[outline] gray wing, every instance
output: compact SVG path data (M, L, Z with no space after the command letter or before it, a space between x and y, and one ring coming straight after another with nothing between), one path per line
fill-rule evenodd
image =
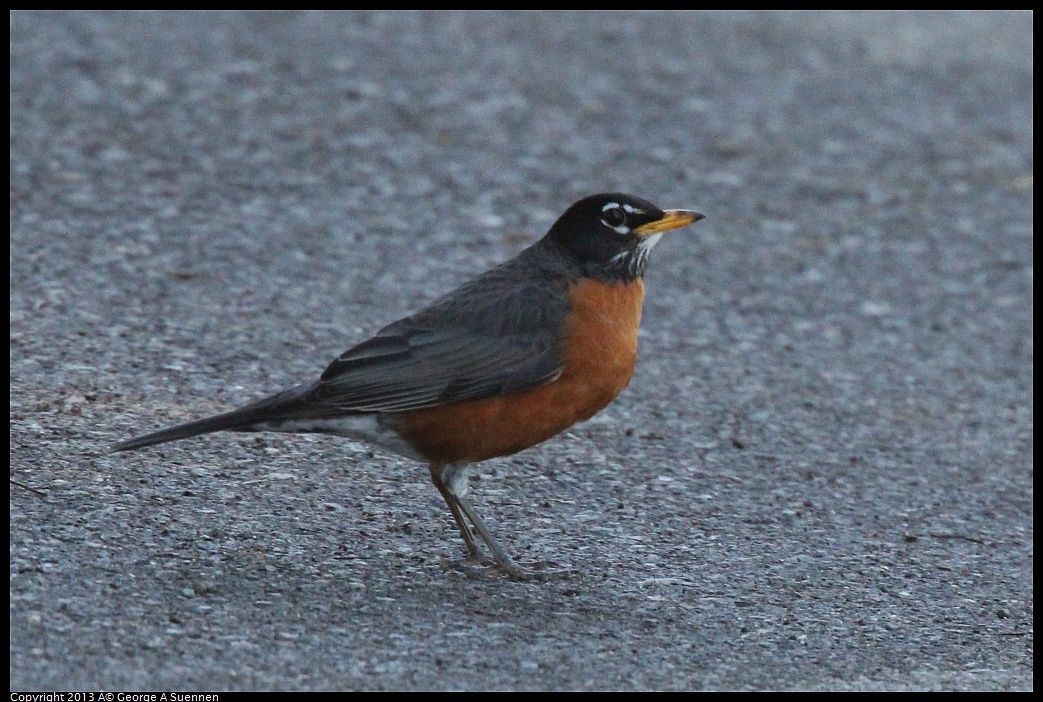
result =
M328 367L305 400L312 410L325 415L329 412L398 412L522 391L553 380L563 371L563 361L558 343L568 310L567 289L562 277L527 266L524 255L489 272L418 313L387 326L371 339L346 351Z

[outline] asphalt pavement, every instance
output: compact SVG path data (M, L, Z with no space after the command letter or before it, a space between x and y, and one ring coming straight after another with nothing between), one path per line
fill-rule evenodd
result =
M1033 682L1033 16L1030 12L860 13L323 13L14 13L10 14L10 361L11 365L10 658L11 690L718 690L723 689L1032 690ZM651 256L637 370L631 386L599 416L532 450L483 464L471 488L478 508L513 556L576 571L546 584L471 577L450 567L464 549L425 466L339 438L274 434L215 435L129 454L109 455L112 442L232 407L314 377L343 349L534 242L569 204L587 194L618 190L708 215L705 221L666 236Z

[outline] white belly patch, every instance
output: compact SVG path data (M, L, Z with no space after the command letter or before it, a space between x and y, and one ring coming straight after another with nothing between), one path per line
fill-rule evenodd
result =
M356 415L327 419L300 419L265 422L252 425L251 429L257 431L267 431L289 433L319 433L340 436L381 447L394 453L423 462L427 461L421 456L391 428L387 419L378 414Z

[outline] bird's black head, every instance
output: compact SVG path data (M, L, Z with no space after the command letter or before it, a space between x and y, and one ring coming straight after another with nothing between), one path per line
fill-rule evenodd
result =
M662 210L646 200L621 193L605 193L587 197L573 204L552 226L546 237L575 257L588 275L610 282L629 282L640 278L647 263L649 253L665 231L684 226L704 218L702 214L687 210Z

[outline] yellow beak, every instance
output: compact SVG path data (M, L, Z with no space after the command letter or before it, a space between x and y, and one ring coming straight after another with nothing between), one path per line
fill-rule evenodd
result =
M665 211L663 217L659 219L636 228L632 232L642 236L648 236L685 226L705 218L705 215L695 211L678 209Z

